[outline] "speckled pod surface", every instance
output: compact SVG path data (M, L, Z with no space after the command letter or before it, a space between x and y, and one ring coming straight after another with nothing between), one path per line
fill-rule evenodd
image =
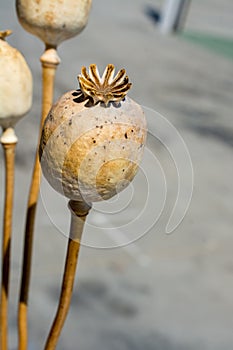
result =
M127 96L119 104L109 103L107 107L102 103L89 107L87 101L79 101L78 92L74 90L66 93L55 103L47 117L43 129L40 146L40 157L43 174L53 188L67 197L76 200L83 199L88 202L92 202L110 198L125 188L134 177L137 171L141 160L146 139L146 122L142 107Z
M124 69L120 70L114 78L115 67L111 64L107 65L101 78L95 64L91 64L88 73L85 67L82 67L81 73L78 77L80 89L67 92L53 105L46 119L43 127L39 150L40 158L43 174L54 189L70 199L78 201L94 202L110 198L125 188L134 177L138 169L141 160L146 139L146 121L142 108L126 95L131 85Z
M13 125L28 112L31 107L32 99L32 77L31 72L22 54L16 49L12 47L2 38L0 38L0 126L7 128Z
M88 17L92 1L90 0L17 0L16 3L17 15L22 26L29 32L37 36L48 45L55 46L61 43L61 42L74 36L81 32L87 24Z

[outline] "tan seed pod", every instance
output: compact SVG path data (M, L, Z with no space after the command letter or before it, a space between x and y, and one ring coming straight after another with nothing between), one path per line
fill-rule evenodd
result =
M90 0L18 0L16 2L17 14L20 22L24 29L40 38L44 42L48 45L56 46L63 41L72 37L78 34L83 30L87 23L89 13L92 1Z
M138 169L143 154L143 150L146 140L146 121L142 108L136 102L129 98L126 94L131 85L123 69L114 77L114 65L108 65L101 79L96 65L91 65L88 74L85 68L82 68L82 74L78 77L81 89L66 92L52 107L45 121L40 142L40 157L43 174L54 189L71 199L92 202L110 198L125 188L134 177Z
M24 58L20 52L11 46L5 41L5 37L11 33L11 31L0 32L0 125L5 129L12 126L30 110L32 102L32 77L31 72Z

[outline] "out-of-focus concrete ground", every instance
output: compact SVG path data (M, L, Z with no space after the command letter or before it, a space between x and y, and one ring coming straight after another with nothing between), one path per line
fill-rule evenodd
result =
M112 249L95 249L87 246L91 244L96 246L120 244L130 232L134 216L141 214L138 225L139 233L143 234L158 213L164 198L164 184L156 159L146 158L142 166L146 174L151 174L149 193L152 203L145 214L143 210L148 190L144 176L139 174L130 190L123 197L122 204L132 195L132 204L114 215L106 214L107 206L95 206L89 217L84 236L84 245L81 250L72 306L58 345L59 350L213 350L230 350L233 346L233 253L232 177L233 171L233 122L232 118L233 102L233 60L218 51L211 50L183 36L164 36L148 14L148 6L158 10L162 9L163 1L123 0L115 1L100 0L94 1L87 28L77 37L61 44L58 51L62 61L57 71L55 99L65 91L78 87L76 77L82 65L97 63L101 70L111 61L118 68L125 67L133 85L130 96L141 104L159 112L174 125L184 140L191 155L194 173L194 190L191 204L185 218L176 230L170 235L165 234L165 227L174 204L177 191L177 176L174 165L165 147L154 137L156 130L150 130L147 149L152 151L160 162L165 174L168 190L164 209L157 223L141 238L124 248ZM68 229L69 213L64 200L47 187L43 181L36 226L31 293L29 314L30 350L42 349L57 306L67 239L60 231ZM14 33L7 42L21 50L31 67L34 79L34 94L33 107L29 115L17 125L16 130L19 139L16 161L16 182L12 258L10 323L11 349L16 349L17 339L16 316L17 306L15 300L18 294L26 202L35 150L40 114L41 88L41 71L39 58L43 51L43 44L35 37L25 32L17 20L13 1L2 1L0 9L1 29L11 28ZM229 0L197 0L192 3L184 30L233 40L233 3ZM3 158L1 151L0 166L1 193L0 208L2 214L4 174ZM176 145L175 132L167 141L169 147ZM127 223L128 217L129 231L121 225ZM116 232L105 227L119 227Z

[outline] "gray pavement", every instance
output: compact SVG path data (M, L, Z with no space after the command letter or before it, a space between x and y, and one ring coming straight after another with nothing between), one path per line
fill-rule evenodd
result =
M143 169L134 181L134 187L122 194L122 204L132 195L132 203L116 215L106 214L107 205L96 205L89 218L84 235L71 309L58 346L58 350L213 350L230 350L233 346L233 274L232 197L233 193L232 178L233 124L232 119L233 61L184 39L180 36L163 36L156 25L146 14L146 5L160 10L164 1L123 0L115 1L100 0L94 1L87 28L77 37L61 44L58 51L62 61L57 71L55 99L66 91L78 87L76 77L82 65L97 63L101 70L109 63L114 63L117 68L125 67L133 85L130 96L146 107L148 118L158 120L158 115L149 108L162 114L176 129L184 140L191 155L194 173L194 189L191 204L184 220L170 236L164 232L176 198L178 181L174 164L165 146L177 147L176 133L167 135L166 146L162 145L156 138L156 128L150 132ZM65 200L51 190L43 180L37 219L29 316L30 350L42 350L56 308L64 262L69 216ZM17 349L16 302L18 292L26 202L37 137L40 114L41 88L39 58L43 51L43 44L36 38L24 31L17 20L13 1L3 1L1 5L0 17L2 29L10 28L15 32L8 41L23 53L31 67L34 79L34 103L30 114L17 125L16 130L19 139L16 161L16 182L12 258L10 325L11 349ZM233 4L230 0L198 1L192 3L185 29L232 38L233 22ZM167 194L164 208L157 222L148 230L150 225L159 214L164 198L164 182L159 162L167 180ZM143 211L148 189L143 171L154 180L149 180L150 207ZM134 243L115 249L98 249L93 247L120 245L133 239ZM0 152L0 181L2 190L4 178L3 156ZM132 223L136 215L141 215L137 224L138 232L134 232L135 226L122 226ZM1 190L0 210L3 211L3 194ZM110 208L117 208L117 203L110 203ZM151 162L150 151L156 156Z

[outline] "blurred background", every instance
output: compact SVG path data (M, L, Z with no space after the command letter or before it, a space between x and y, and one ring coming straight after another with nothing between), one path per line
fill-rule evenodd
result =
M101 72L108 63L114 63L117 69L124 67L133 84L129 95L144 107L154 128L149 130L148 142L142 167L132 186L120 196L115 203L96 205L90 215L85 229L71 309L59 342L58 350L142 350L230 350L233 345L233 253L232 216L233 132L232 110L233 106L233 2L229 0L193 0L187 4L181 18L172 27L172 13L168 17L168 1L156 0L120 0L116 1L94 0L87 27L80 35L61 44L57 50L62 61L57 70L55 99L68 90L78 88L77 76L82 66L96 63ZM44 49L43 43L22 28L17 19L14 1L1 1L0 12L1 30L8 29L14 30L7 42L22 52L31 68L34 80L33 106L28 116L18 123L16 130L19 141L17 147L15 196L12 259L10 320L10 349L17 349L16 316L26 207L28 192L36 146L41 107L41 68L39 59ZM43 348L57 305L66 249L69 214L65 200L51 190L43 179L37 216L29 313L29 350L39 350ZM164 145L157 138L156 121L160 120L159 114L164 117L168 125L172 124L184 141L191 156L194 175L194 189L191 203L182 222L171 234L166 234L165 229L175 203L178 189L178 178L174 162L166 147L176 147L177 132L169 133ZM0 151L0 212L2 218L3 210L4 167L2 149ZM135 233L134 214L139 218ZM150 205L145 207L147 197Z

